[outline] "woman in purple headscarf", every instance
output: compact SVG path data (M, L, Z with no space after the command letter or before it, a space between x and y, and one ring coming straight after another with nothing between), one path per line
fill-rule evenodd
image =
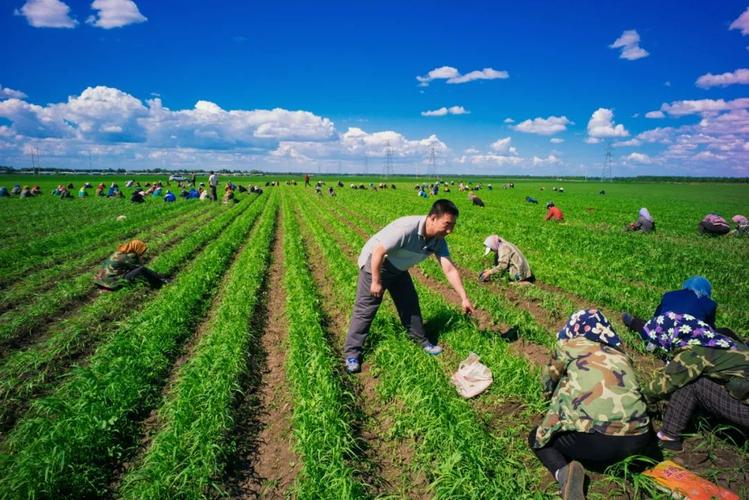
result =
M749 427L749 350L743 343L721 334L709 325L691 315L667 311L656 316L646 323L641 333L649 348L663 351L669 360L666 366L654 372L651 380L642 386L642 394L649 403L669 397L668 405L663 417L663 424L658 436L661 446L667 449L678 451L682 449L681 433L685 430L697 406L717 416L746 431Z

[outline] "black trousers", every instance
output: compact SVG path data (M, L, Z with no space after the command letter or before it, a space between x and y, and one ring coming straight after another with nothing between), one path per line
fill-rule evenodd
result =
M127 273L124 277L125 280L132 281L138 279L144 280L153 288L160 288L163 283L161 276L157 273L144 266L140 266Z
M641 452L646 449L653 439L652 431L642 435L628 436L613 436L597 433L565 432L555 435L547 445L541 448L534 448L536 429L535 427L528 436L529 445L534 453L542 463L553 475L572 460L598 464L611 464L629 456Z

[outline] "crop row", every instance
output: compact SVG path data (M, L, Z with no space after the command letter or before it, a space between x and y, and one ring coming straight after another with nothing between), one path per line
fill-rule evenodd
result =
M247 350L252 338L256 338L259 332L252 330L250 320L260 300L260 289L266 274L279 199L274 193L266 206L260 222L229 271L221 300L205 332L198 341L189 360L180 367L168 399L158 411L158 421L161 425L141 461L125 475L119 496L123 498L199 498L220 487L215 481L222 469L223 462L229 449L229 433L233 424L232 405L240 391L239 380L247 368Z
M61 366L72 357L79 357L82 351L98 344L101 339L111 336L114 332L114 322L137 311L146 305L149 293L147 287L136 285L105 294L81 308L76 314L53 325L43 341L10 354L0 367L0 400L3 404L0 410L0 429L6 427L18 407L48 385L57 375ZM217 237L232 221L252 206L254 198L243 202L198 229L191 231L189 235L167 251L153 259L149 265L162 275L172 276L208 243Z
M106 490L114 466L129 454L138 431L138 422L160 401L160 391L174 359L204 313L217 288L216 284L252 226L262 208L262 203L254 203L213 241L174 282L163 290L156 299L138 313L133 315L89 358L86 366L74 369L63 383L51 394L34 402L30 411L16 426L2 445L0 457L0 491L21 497L80 496L100 495Z
M6 312L0 316L0 344L19 338L37 329L46 321L54 317L66 307L80 300L95 291L92 280L93 272L89 269L68 281L63 280L55 287L42 293L38 294L16 309ZM187 224L170 233L161 235L149 242L149 254L157 255L162 249L188 235L195 230L196 226L192 224ZM97 250L107 254L112 253L112 247Z
M110 248L104 245L85 254L74 258L65 259L58 263L46 268L26 274L22 280L4 290L0 291L0 311L4 312L15 307L21 303L27 302L31 296L67 280L72 276L84 269L90 274L90 267L100 262L113 251L116 245L114 241ZM184 214L170 214L173 216L157 221L153 224L146 224L140 232L133 235L132 238L144 240L148 243L152 254L154 245L158 246L158 242L152 241L158 236L174 239L173 229L177 227L184 227L185 222L194 221L196 228L199 221L194 217L195 206ZM207 217L209 221L215 214L215 210L207 210Z
M87 224L107 218L111 219L120 214L128 216L143 211L143 207L134 204L127 200L116 200L91 197L72 201L65 201L47 194L43 196L23 200L1 199L4 214L9 221L18 221L18 224L8 224L0 228L0 236L6 244L6 248L13 248L27 244L31 236L44 237L57 236L79 229L78 225L72 226L71 221ZM29 219L34 220L31 228L28 223ZM160 206L164 204L163 200L158 200ZM153 205L157 204L155 199Z
M355 470L350 463L354 458L355 443L350 427L352 396L344 390L340 378L340 363L328 343L322 321L320 301L313 278L308 268L308 256L305 252L299 226L286 201L284 208L285 217L284 238L285 275L284 286L287 294L288 328L288 354L286 366L287 377L290 383L293 403L292 424L296 450L303 462L297 484L297 495L301 498L354 498L362 496L363 486L355 477Z
M521 428L487 430L472 404L460 399L445 375L456 367L443 366L443 360L425 355L418 346L407 340L396 317L383 311L376 317L371 329L369 346L374 351L364 362L373 362L385 402L397 399L393 431L396 435L417 437L416 464L426 475L436 496L453 498L490 496L505 497L517 495L538 481L532 474L518 474L517 470L528 463L528 452L522 445ZM506 343L495 336L477 330L468 320L459 318L457 312L446 307L441 298L422 288L419 293L424 318L449 317L443 326L440 340L461 357L467 355L469 350L477 351L494 373L495 381L491 393L499 399L525 397L529 405L538 406L540 394L536 374L525 361L510 354ZM330 234L331 228L340 229L331 218L322 222L320 218L304 210L303 216L309 228L307 232L319 245L341 301L349 304L353 303L358 270L350 258L344 255L338 243ZM359 242L354 235L347 235L354 245Z
M187 204L164 204L141 207L134 204L127 205L128 208L142 208L126 217L124 221L116 221L114 213L102 220L88 224L81 223L82 229L69 231L62 234L37 238L26 238L24 245L0 251L0 285L4 286L23 277L29 270L44 268L76 255L84 254L94 249L126 238L136 233L145 225L154 220L162 220L193 208ZM84 211L77 216L77 221L86 221L86 215Z

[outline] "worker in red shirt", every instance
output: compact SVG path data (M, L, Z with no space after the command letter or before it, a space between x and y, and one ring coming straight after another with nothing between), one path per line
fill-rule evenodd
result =
M548 202L546 206L547 210L546 216L544 220L547 221L552 220L561 221L565 220L562 211L558 208L557 208L553 202Z

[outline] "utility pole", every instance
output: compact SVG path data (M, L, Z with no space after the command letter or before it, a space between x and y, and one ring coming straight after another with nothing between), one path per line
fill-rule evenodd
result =
M392 175L393 171L393 164L392 151L389 140L387 141L386 148L386 155L385 170L384 174L386 179L387 179Z
M436 178L436 154L435 149L433 144L430 151L429 162L427 169L427 173L428 181L432 181L435 176Z
M609 181L609 182L613 180L612 166L613 162L612 145L611 141L607 141L606 151L605 152L603 165L602 169L601 182Z

